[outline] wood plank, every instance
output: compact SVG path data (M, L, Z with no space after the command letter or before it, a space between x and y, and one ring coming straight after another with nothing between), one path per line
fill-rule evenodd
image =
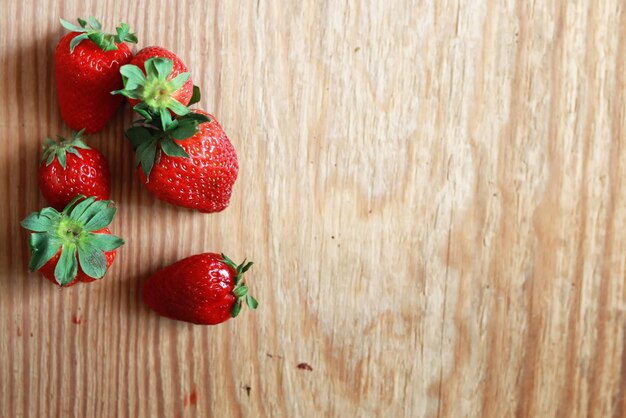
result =
M306 2L102 1L26 2L7 0L0 10L0 116L0 196L6 196L0 228L0 417L320 417L626 417L626 234L626 146L626 5L620 0L535 2L451 1ZM89 15L100 17L108 29L123 19L138 33L140 46L161 45L179 54L204 92L200 106L217 116L237 149L241 168L230 207L220 214L204 215L162 203L147 192L136 178L132 152L122 133L133 117L126 106L90 142L106 154L112 171L112 196L121 209L111 228L127 240L105 281L60 290L27 270L26 234L17 223L27 214L44 206L35 177L44 137L69 132L60 118L54 87L53 50L63 31L57 20ZM201 327L159 318L139 303L139 286L152 272L180 258L204 251L223 251L238 260L247 257L255 261L249 283L261 304L259 310L217 327Z

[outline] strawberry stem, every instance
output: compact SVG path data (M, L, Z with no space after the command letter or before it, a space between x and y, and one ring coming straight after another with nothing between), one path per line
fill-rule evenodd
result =
M54 271L55 279L59 285L64 286L71 282L76 277L79 265L87 276L97 279L102 278L106 271L106 257L104 253L120 247L125 242L120 238L114 235L95 233L110 224L116 212L112 201L96 201L94 197L76 196L61 213L52 208L45 208L38 212L33 212L21 222L23 228L32 231L29 241L31 256L29 267L31 271L39 270L61 249L61 254Z
M41 161L45 161L47 167L57 158L62 168L65 169L66 167L67 154L70 153L75 155L80 158L83 158L79 150L80 149L90 149L90 147L86 145L82 138L85 129L74 133L71 139L67 139L57 135L58 142L48 137L42 156Z
M73 24L61 18L60 23L66 29L80 34L72 39L70 43L70 53L73 53L76 46L84 40L88 39L92 41L104 51L118 50L117 44L124 42L137 43L137 38L135 33L130 33L128 24L122 22L116 29L116 34L103 33L101 24L94 16L89 16L88 22L80 18L77 19L79 26Z
M221 254L223 262L237 273L234 279L234 287L232 293L237 298L231 310L231 317L236 318L241 310L244 300L249 308L255 310L258 306L258 301L249 294L249 289L243 280L243 274L248 271L253 264L245 259L242 263L238 265L229 258L223 254Z
M167 130L172 122L170 111L179 116L187 115L191 111L188 107L173 98L172 94L182 87L189 78L190 72L181 73L169 80L173 70L173 60L154 56L143 63L144 70L132 64L123 65L120 69L124 85L123 89L111 92L111 94L118 94L141 101L133 109L148 119L159 114L163 130Z
M155 115L147 111L147 117L134 121L131 127L126 131L126 135L136 153L136 159L148 179L155 162L159 159L161 152L172 157L190 158L187 152L176 142L193 136L199 131L199 125L211 121L208 117L202 114L191 112L183 116L178 117L168 122L163 122L160 115ZM143 103L141 103L135 107L136 111ZM167 129L163 129L164 124L168 125ZM169 112L165 113L169 116Z

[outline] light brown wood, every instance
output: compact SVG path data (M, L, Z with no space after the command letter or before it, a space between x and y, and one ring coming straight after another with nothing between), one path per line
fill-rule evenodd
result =
M0 9L0 175L0 196L6 198L0 216L0 417L10 417L626 417L626 183L626 4L621 0L536 2L526 1L252 1L90 1L37 2L7 0ZM41 145L46 136L69 132L59 117L53 79L53 49L63 32L57 20L94 14L110 29L123 19L139 34L140 46L161 45L180 54L205 94L200 105L219 119L238 151L241 169L230 207L220 214L204 215L161 203L144 190L135 176L133 154L122 133L133 117L126 106L91 143L107 155L113 174L113 197L121 209L111 228L127 240L105 281L61 290L27 271L26 233L17 226L20 218L46 204L37 189L36 174ZM213 328L161 319L140 304L139 286L151 272L180 258L204 251L222 251L239 260L248 257L256 262L248 282L261 303L259 310Z

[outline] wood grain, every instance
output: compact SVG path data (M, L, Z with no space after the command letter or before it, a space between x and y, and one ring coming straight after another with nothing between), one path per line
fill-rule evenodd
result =
M0 417L585 417L626 418L626 146L626 4L621 0L531 2L522 0L325 2L86 1L40 2L8 0L0 10L0 174L0 196L6 196L0 220ZM140 46L155 44L177 51L204 92L201 107L216 115L238 151L241 169L230 207L221 214L203 215L161 203L144 190L135 176L133 157L122 133L133 117L126 106L91 142L108 156L119 214L112 228L127 241L104 282L60 290L27 271L26 235L17 222L45 204L38 191L35 177L41 145L46 136L69 132L59 117L53 79L53 48L63 33L57 19L90 15L100 17L108 28L123 19L139 34ZM159 318L139 303L139 285L151 272L182 257L205 251L222 251L239 260L248 257L256 262L249 282L261 304L259 310L217 327L194 326Z

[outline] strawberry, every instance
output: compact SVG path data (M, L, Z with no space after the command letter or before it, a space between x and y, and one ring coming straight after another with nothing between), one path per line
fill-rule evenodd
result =
M160 315L174 319L198 324L211 325L219 324L239 314L244 300L251 309L257 309L258 303L248 292L248 288L243 280L243 275L254 263L244 261L239 266L223 254L205 253L186 258L166 267L152 275L143 285L142 298L144 303Z
M51 206L60 211L74 198L79 195L93 196L98 200L109 200L110 186L109 168L105 157L98 151L86 145L81 138L84 130L80 130L69 140L58 136L59 141L55 141L49 138L47 144L44 148L39 171L39 186L42 193Z
M182 116L190 112L187 107L195 93L199 95L199 90L193 84L186 66L175 54L161 47L153 46L144 48L137 53L130 63L120 68L125 89L114 91L113 94L119 94L127 97L130 104L136 111L146 117L148 112L160 114L164 123L163 130L171 120L170 115L178 115Z
M58 102L62 118L68 126L75 130L85 129L89 133L100 131L115 112L121 102L121 98L110 95L111 91L119 89L123 86L119 71L121 66L130 62L132 54L126 42L136 43L137 39L134 33L129 33L129 26L122 22L116 29L116 35L102 33L100 22L93 17L89 17L89 27L84 19L78 19L80 27L61 19L62 26L71 31L60 40L55 51L55 72Z
M238 164L235 150L222 128L212 115L200 110L195 110L186 115L173 120L164 131L158 118L150 120L141 119L132 127L128 129L126 134L136 152L139 177L150 192L160 199L179 206L195 209L205 213L218 212L226 208L229 204L233 186L238 176Z
M115 258L116 249L124 243L122 239L113 235L107 227L111 222L117 210L111 201L98 201L93 197L86 198L79 196L73 200L60 212L53 208L49 207L30 214L20 224L26 229L32 231L29 240L30 256L29 271L38 271L47 279L60 286L70 286L80 281L87 282L102 278Z

